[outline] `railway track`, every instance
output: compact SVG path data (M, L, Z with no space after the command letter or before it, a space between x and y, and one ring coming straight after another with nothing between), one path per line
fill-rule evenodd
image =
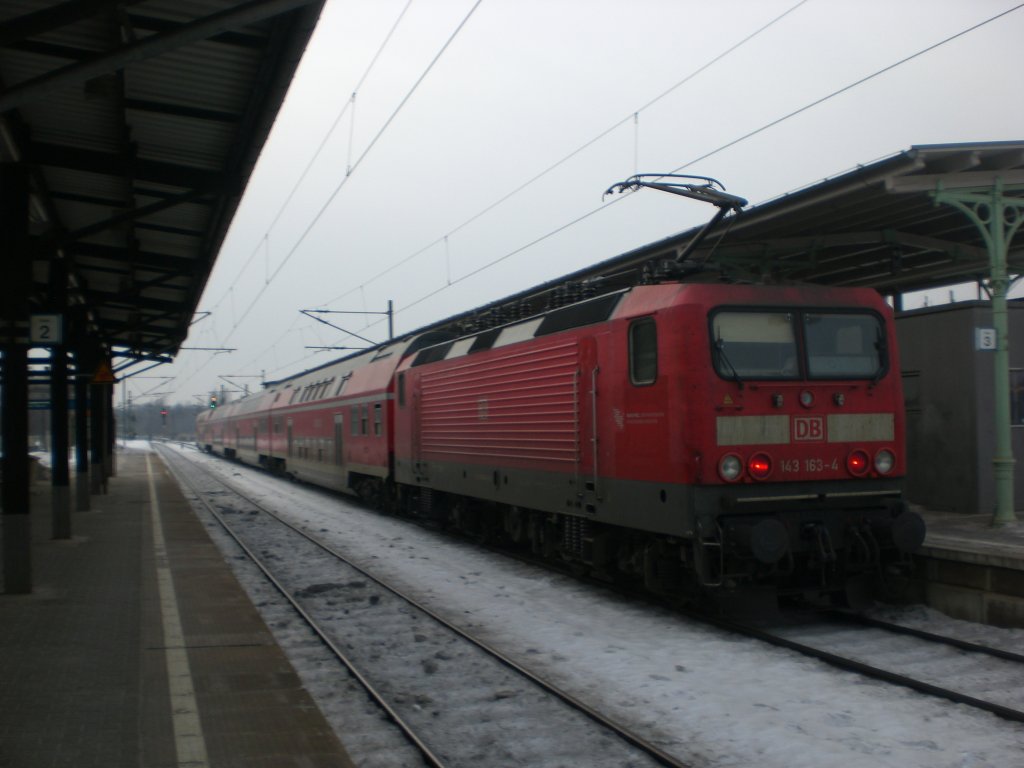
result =
M294 526L266 507L179 453L160 449L160 453L178 477L274 586L404 738L408 748L431 766L494 765L682 766L686 764L496 650L364 570L311 533Z
M788 623L766 628L751 626L715 618L702 617L716 625L820 660L833 666L988 712L1013 722L1024 722L1024 655L925 631L844 611L833 611L826 614L803 615Z

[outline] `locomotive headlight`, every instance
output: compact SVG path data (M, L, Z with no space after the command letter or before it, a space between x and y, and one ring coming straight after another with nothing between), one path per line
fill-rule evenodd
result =
M895 465L895 457L893 453L887 449L883 449L877 453L874 460L874 464L876 471L880 474L885 475L891 472Z
M863 450L854 450L847 456L847 468L851 475L858 476L862 476L867 473L869 466L869 457Z
M743 464L740 458L734 454L728 454L719 461L719 473L723 480L730 482L736 481L742 473Z
M800 404L805 408L809 408L813 406L815 401L814 394L809 390L804 390L800 392L799 399Z

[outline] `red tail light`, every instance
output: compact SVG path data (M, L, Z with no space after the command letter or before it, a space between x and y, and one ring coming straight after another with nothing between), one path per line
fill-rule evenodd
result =
M855 450L848 455L847 460L847 468L851 475L858 476L862 476L867 473L870 464L868 454L861 450Z
M772 464L770 458L762 453L752 455L748 462L748 472L754 478L759 480L767 478L771 474L772 468Z

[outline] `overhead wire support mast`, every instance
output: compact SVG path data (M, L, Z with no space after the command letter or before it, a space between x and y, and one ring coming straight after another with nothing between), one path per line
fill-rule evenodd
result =
M704 202L710 203L719 209L713 218L706 223L674 260L678 264L685 262L712 229L730 212L738 212L749 203L746 199L726 192L723 184L714 178L702 176L675 174L637 174L621 182L614 184L606 190L605 195L637 190L642 187L652 188ZM692 181L663 181L666 179L687 179ZM691 180L702 181L701 185Z

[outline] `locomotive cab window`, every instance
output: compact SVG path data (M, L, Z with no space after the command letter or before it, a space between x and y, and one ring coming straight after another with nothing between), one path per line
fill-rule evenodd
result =
M813 378L874 378L884 371L885 359L884 331L880 319L873 314L859 313L804 313L804 331L808 360L808 375Z
M741 380L749 378L770 379L797 378L799 374L797 347L794 331L792 314L787 312L720 311L714 315L712 323L712 347L716 369L723 378Z
M646 318L633 322L629 328L629 351L630 381L635 385L648 385L654 383L657 378L658 370L657 341L657 328L654 318Z
M748 379L877 379L886 369L885 336L881 318L873 312L820 312L795 310L719 310L711 318L712 353L715 369L722 378L741 382Z

